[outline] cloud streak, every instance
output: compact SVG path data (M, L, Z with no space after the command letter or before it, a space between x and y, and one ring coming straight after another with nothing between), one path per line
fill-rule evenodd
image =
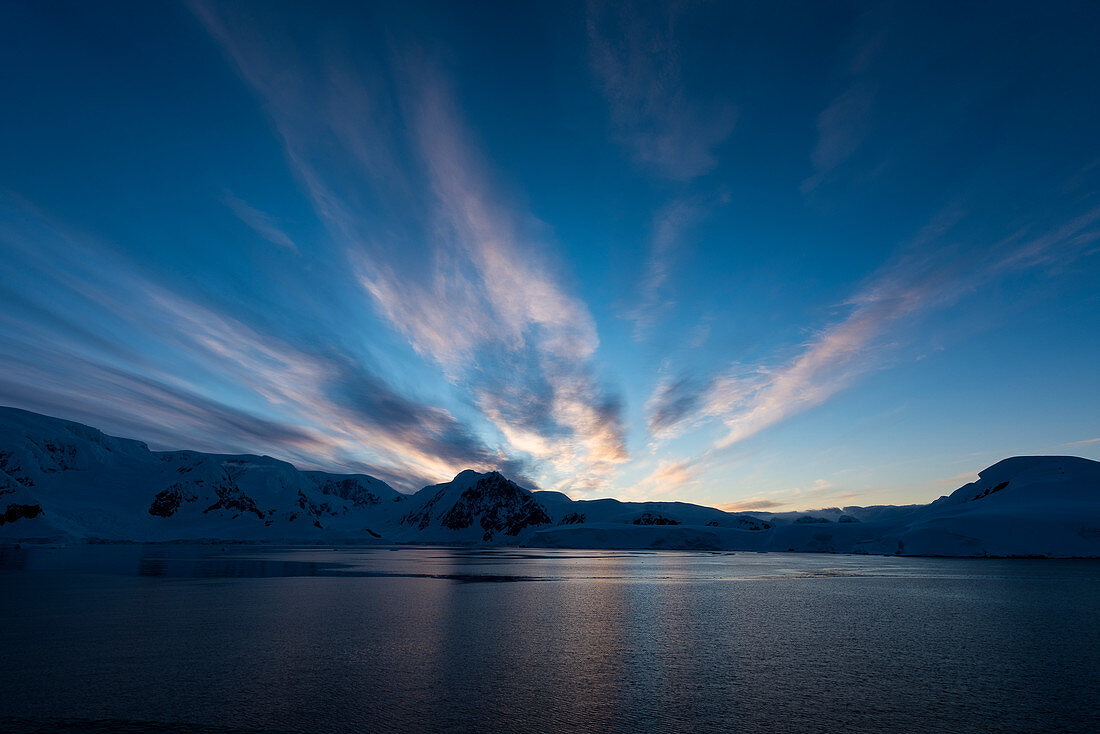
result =
M710 383L699 379L693 375L687 374L672 378L666 378L659 381L646 405L647 423L650 434L658 439L668 437L676 433L688 419L696 416Z
M271 243L297 253L298 249L291 237L282 229L274 218L254 208L229 192L225 192L223 198L226 204L239 219L264 239Z
M801 184L802 193L809 193L819 187L833 172L840 165L856 152L869 130L869 122L874 94L873 86L867 82L861 81L853 84L832 100L820 114L817 121L818 139L811 156L814 173Z
M261 94L285 145L288 159L309 192L315 211L345 255L370 302L421 355L439 365L451 383L464 387L513 452L530 456L545 472L541 479L558 489L601 484L627 457L618 401L597 378L595 355L599 342L594 321L584 304L565 290L536 231L541 226L510 204L500 193L463 124L448 83L424 55L402 49L398 42L370 73L327 58L284 60L280 43L269 34L257 42L254 19L227 15L201 4L196 12L244 77ZM398 167L389 157L392 150L403 150L410 162ZM400 89L392 99L381 93L368 101L364 90Z
M638 287L638 300L624 315L635 324L634 338L639 341L645 339L664 313L674 307L675 301L669 292L669 281L672 277L676 259L686 244L685 240L690 231L708 215L716 203L725 203L729 200L726 194L713 199L706 197L686 197L674 200L661 208L653 218L648 255L645 262L644 273Z
M594 0L588 6L587 25L591 68L608 102L616 139L627 149L638 164L672 180L689 181L709 172L718 164L715 150L732 132L737 117L735 108L727 102L704 104L689 97L685 89L676 24L684 8L678 5L659 10L649 18L640 5L611 3Z
M105 244L50 220L27 203L10 197L3 200L4 222L0 235L7 256L0 272L10 307L0 318L7 337L1 344L0 397L6 403L81 419L98 426L144 438L165 447L274 452L303 466L354 470L368 465L406 491L449 476L464 468L502 468L522 474L525 466L492 448L448 411L401 393L356 358L332 345L321 347L293 343L165 287ZM14 276L14 270L34 274L33 288Z
M1087 252L1100 237L1100 207L1094 207L1035 237L1022 230L988 247L960 250L950 244L953 232L965 213L952 207L937 216L903 252L871 278L843 305L848 314L807 341L793 358L782 364L733 365L706 379L688 373L659 380L646 406L649 431L658 440L672 438L711 420L720 420L726 430L697 461L702 465L718 451L734 446L777 424L825 402L869 372L883 368L903 340L902 331L926 315L950 306L991 282L1027 268L1057 268Z
M1093 438L1079 441L1071 442L1064 445L1069 446L1082 446L1096 444L1100 443L1100 438Z
M800 189L805 194L810 194L833 175L835 170L856 153L869 133L872 113L878 85L869 71L872 64L881 51L890 24L888 8L884 7L867 10L858 24L850 44L852 50L842 76L846 83L846 88L831 100L817 118L817 141L810 157L814 172L802 182Z
M759 367L749 371L735 369L719 378L709 390L703 409L707 415L720 416L728 430L716 448L729 447L814 406L818 406L871 370L879 368L893 345L882 340L895 329L924 315L954 303L989 282L1014 270L1059 262L1075 256L1098 236L1096 225L1100 218L1100 208L1094 208L1041 236L1031 238L1018 234L988 249L964 256L940 242L961 215L950 212L934 221L908 251L874 277L845 305L851 310L845 318L817 334L792 361L775 368Z

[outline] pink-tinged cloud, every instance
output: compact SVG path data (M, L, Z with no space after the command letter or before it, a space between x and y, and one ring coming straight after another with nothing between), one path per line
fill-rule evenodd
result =
M264 239L271 243L297 253L298 248L292 239L281 227L275 218L256 209L244 201L229 192L225 192L223 199L227 205L239 219Z
M489 447L447 410L404 394L338 347L296 343L262 331L238 317L162 285L110 245L54 222L25 202L0 197L0 241L8 255L0 269L34 273L34 287L22 286L12 307L0 315L8 337L0 347L5 367L0 378L0 402L87 422L171 448L272 453L308 468L369 471L407 491L452 476L464 468L524 470L522 466ZM94 334L78 324L89 322L105 325Z
M600 383L594 359L599 342L594 321L585 304L564 290L544 243L531 234L541 226L502 195L464 125L442 74L420 54L394 48L368 74L328 59L282 59L275 39L258 40L247 19L227 17L212 6L199 6L196 12L249 83L262 95L291 162L335 244L343 249L368 300L420 354L439 365L446 377L472 395L483 416L496 428L510 454L531 456L543 470L542 483L562 489L581 483L601 484L627 457L618 401ZM413 163L396 166L389 151L404 150ZM401 89L392 99L381 89Z
M468 330L464 341L472 346L471 353L459 354L436 343L434 329L422 329L420 320L394 322L409 330L414 341L451 370L459 370L480 352L502 350L521 359L521 371L480 384L485 373L472 376L481 407L513 446L556 468L560 480L554 486L565 489L580 483L602 483L603 476L627 458L616 407L605 399L591 372L591 360L598 345L595 324L585 305L564 292L540 256L544 248L522 234L513 211L501 204L486 180L482 162L475 156L460 125L451 99L436 76L424 71L417 86L422 91L415 112L417 138L438 203L439 225L471 267L472 277L461 277L461 270L448 272L453 288L485 295L484 308L456 322L450 304L435 302L432 319L446 319L450 332L478 322L482 327ZM548 389L543 407L551 422L545 426L530 422L527 410L516 410L516 400L522 405L525 396L514 394L517 378L519 387L540 383ZM390 314L396 306L382 303Z
M849 301L850 315L812 338L792 361L778 367L758 367L747 373L739 370L732 375L732 390L718 381L706 398L705 414L721 417L729 432L716 444L719 449L735 444L812 407L820 405L861 376L882 366L893 345L886 337L922 315L954 303L986 283L1014 269L1065 261L1081 253L1084 243L1095 241L1100 212L1099 206L1036 238L1013 237L1009 244L1000 243L977 258L961 259L939 241L961 215L949 213L931 224L907 253L874 277Z
M751 497L718 506L723 511L735 513L765 510L779 510L785 507L785 502L769 497L764 497Z
M1080 446L1096 444L1100 443L1100 437L1096 438L1077 441L1068 443L1067 446Z
M965 257L947 243L952 230L964 216L962 211L952 208L935 218L901 256L874 276L844 305L850 313L809 340L791 361L778 365L736 365L706 380L686 376L664 378L658 383L647 405L651 433L658 438L670 438L709 420L720 419L727 429L711 451L732 446L809 409L822 404L866 374L887 364L908 326L926 314L951 305L993 280L1021 268L1058 266L1082 254L1100 234L1096 226L1100 219L1100 207L1095 207L1036 237L1020 232L983 250ZM709 453L697 459L705 464Z

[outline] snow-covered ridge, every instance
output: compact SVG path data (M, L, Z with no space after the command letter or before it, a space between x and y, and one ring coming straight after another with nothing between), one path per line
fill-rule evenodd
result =
M207 454L189 451L151 452L144 443L108 436L88 426L9 408L0 408L0 505L7 520L9 507L22 517L0 523L0 538L66 538L149 541L219 538L248 540L377 537L372 525L384 525L394 505L403 503L406 497L378 479L364 475L343 475L300 471L288 463L267 456Z
M404 496L374 477L299 470L288 463L267 456L206 454L188 451L152 452L140 441L112 437L87 426L11 408L0 408L0 541L75 540L138 541L233 540L273 542L408 542L523 545L543 547L811 551L913 555L1100 557L1100 463L1074 457L1013 457L980 472L978 480L927 505L850 507L795 513L733 513L681 502L622 502L612 499L574 501L559 492L528 491L497 472L462 471L453 480Z

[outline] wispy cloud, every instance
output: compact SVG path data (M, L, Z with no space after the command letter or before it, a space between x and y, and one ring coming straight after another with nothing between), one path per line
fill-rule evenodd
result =
M849 59L841 74L845 89L830 100L818 117L817 124L818 138L811 156L814 172L801 183L801 192L809 194L832 176L835 170L857 151L869 132L873 107L878 85L870 71L876 57L882 49L888 28L888 7L884 6L867 11L860 19L850 41Z
M1089 439L1067 443L1066 446L1080 446L1096 444L1100 443L1100 437L1097 438Z
M718 381L708 396L704 409L708 415L721 416L729 431L718 444L719 448L742 441L790 417L822 403L851 384L857 378L882 366L893 345L886 337L898 327L932 311L953 304L976 289L1011 270L1063 261L1077 254L1098 235L1094 227L1100 219L1100 208L1095 208L1036 238L1018 234L992 247L962 255L942 241L961 214L949 212L935 220L902 256L878 273L846 304L851 313L810 340L793 360L776 368L761 366L729 373L727 382Z
M817 188L833 171L856 151L868 133L874 89L868 82L860 81L853 84L832 100L820 114L817 121L818 140L811 156L814 173L800 184L802 192L808 193Z
M229 313L198 302L158 282L109 246L48 218L23 201L10 197L0 201L4 215L0 238L7 256L0 267L7 308L0 318L7 338L1 343L0 398L6 403L78 419L170 447L274 453L305 466L352 470L366 468L407 491L452 475L463 468L503 468L522 473L524 467L491 447L446 410L402 393L356 358L332 345L320 348L264 332ZM33 287L10 272L34 273Z
M697 467L689 460L660 459L652 470L640 480L628 487L619 488L615 496L620 499L642 501L657 498L669 499L677 496L695 486L698 482Z
M696 417L704 396L710 384L710 380L702 380L691 374L684 374L674 377L665 377L660 380L646 404L647 424L650 434L658 439L667 437L678 431L689 418Z
M657 469L644 480L643 484L651 489L650 494L657 495L664 495L680 491L698 481L695 469L689 460L660 460Z
M563 287L546 246L533 233L542 227L502 195L465 127L446 80L423 54L402 49L397 42L370 73L340 63L336 52L323 59L291 59L281 56L279 39L248 32L252 22L201 4L196 12L249 83L261 94L286 147L288 159L309 190L316 212L347 257L369 300L421 355L438 364L453 383L464 386L513 452L530 455L546 473L542 479L559 489L602 482L627 457L618 401L598 379L594 357L599 343L594 322L586 306ZM394 166L388 150L403 150L407 162ZM398 89L392 100L381 90ZM363 90L380 90L370 100Z
M766 496L760 495L743 498L720 506L726 512L754 512L766 514L777 512L811 511L823 509L840 509L850 506L866 493L839 486L824 478L817 478L807 486L802 486L779 490L770 493Z
M446 255L463 257L470 274L454 269L438 272L447 288L481 295L483 302L470 304L466 312L456 311L451 303L421 299L421 309L411 319L398 314L399 305L390 300L377 299L396 325L409 333L413 343L470 384L484 411L514 446L555 467L561 477L558 488L601 481L602 475L627 458L617 401L605 395L592 375L592 359L598 344L594 321L583 303L565 293L539 255L543 247L523 235L515 217L496 197L457 120L452 101L437 78L426 77L418 83L422 93L414 112L418 140L438 203L439 223L454 245ZM465 352L443 343L434 325L441 324L469 348ZM481 364L479 369L469 370L469 364Z
M691 372L684 372L674 376L664 376L658 382L646 404L647 424L651 435L658 441L673 438L693 428L704 420L726 415L730 406L742 404L762 386L764 378L759 368L749 369L741 365L731 365L724 371L705 378Z
M1026 268L1060 266L1085 253L1100 236L1100 207L1093 208L1036 236L1023 229L990 246L961 249L953 246L952 231L966 213L954 207L945 210L897 257L868 280L841 308L849 311L845 317L815 334L790 361L779 364L732 365L707 379L688 373L659 380L646 406L650 433L657 439L670 438L709 420L722 420L727 432L696 460L701 469L714 452L732 446L809 409L822 404L866 374L885 366L905 338L904 331L924 316L958 302L990 282Z
M625 316L635 324L634 336L637 341L646 338L661 316L675 305L669 284L677 258L686 244L685 240L694 226L707 216L716 205L728 202L728 195L723 194L716 197L693 196L676 199L662 207L653 218L648 255L645 262L643 275L638 287L637 301L627 310Z
M705 103L692 98L684 88L684 74L676 28L678 18L688 9L682 4L653 8L631 3L613 3L594 0L589 3L587 24L591 67L608 101L616 136L638 163L670 179L687 181L709 172L718 164L715 150L732 132L736 119L736 109L727 101Z
M778 510L785 507L785 503L781 500L770 497L758 496L746 498L719 506L719 509L728 512L747 512L765 510Z
M280 226L276 219L256 209L226 190L223 195L223 200L239 219L267 241L298 253L298 248L292 239Z

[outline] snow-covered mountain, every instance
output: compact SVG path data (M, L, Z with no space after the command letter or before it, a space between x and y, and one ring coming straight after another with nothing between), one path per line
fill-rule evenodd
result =
M506 542L528 536L531 530L552 524L545 506L536 500L533 493L520 487L497 472L481 474L466 469L450 482L426 487L414 495L408 503L409 509L392 533L394 538L438 542L479 543Z
M207 454L188 451L151 452L143 442L108 436L89 426L10 408L0 410L0 538L67 538L148 541L218 538L251 540L272 539L380 538L374 526L384 526L406 497L378 479L364 475L342 475L300 471L288 463L264 456Z
M702 524L701 508L680 512L670 507L662 512L680 522L680 526L632 527L611 516L591 525L558 527L537 532L527 543L553 547L675 547L741 550L858 553L910 555L1100 557L1100 462L1074 457L1036 456L1008 458L979 473L979 480L927 505L834 508L821 511L759 515L760 529L744 526L750 520L741 515L739 527L727 522Z
M1074 457L1014 457L980 472L979 480L927 505L834 508L800 513L738 514L681 502L622 502L612 499L574 501L559 492L529 491L496 472L461 471L453 480L404 496L374 477L300 471L288 463L264 456L206 454L187 451L152 452L141 442L107 436L94 428L11 408L0 408L0 540L94 540L117 541L232 540L279 542L410 542L579 548L627 548L837 552L910 555L1100 557L1100 463Z

